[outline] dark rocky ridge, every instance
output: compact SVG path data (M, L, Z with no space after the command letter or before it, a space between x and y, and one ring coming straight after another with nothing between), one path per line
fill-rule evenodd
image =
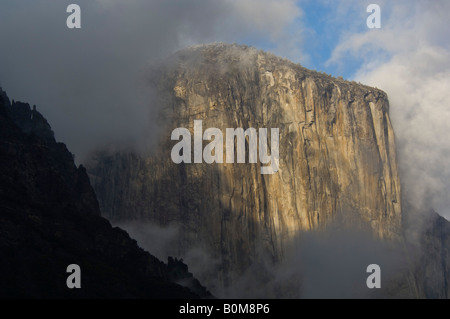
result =
M450 299L450 222L436 213L437 212L431 210L425 214L421 214L418 221L422 223L422 228L419 230L410 230L408 226L404 226L406 231L414 232L415 240L407 237L407 243L412 262L411 268L415 283L415 288L417 291L417 297L438 299Z
M107 220L101 217L97 200L84 167L76 168L72 155L64 144L56 142L52 130L43 116L28 104L17 102L11 104L5 93L0 88L0 298L193 298L211 296L187 270L187 266L176 268L177 278L173 269L137 246L136 242L124 230L113 228ZM66 285L67 276L66 269L69 264L78 264L81 268L81 289L68 289ZM193 289L187 289L171 281L184 278L183 284Z

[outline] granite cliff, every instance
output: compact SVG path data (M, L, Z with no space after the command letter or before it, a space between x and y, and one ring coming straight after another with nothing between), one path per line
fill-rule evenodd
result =
M387 95L380 90L308 70L287 60L244 46L215 44L189 48L177 53L161 67L153 70L151 76L158 93L161 123L165 123L158 147L149 157L135 152L117 152L97 151L89 167L89 173L100 204L102 214L113 222L123 222L133 220L147 221L161 226L176 225L180 226L180 235L175 245L176 251L181 256L194 247L201 247L219 261L217 276L225 287L245 271L262 250L274 261L282 260L292 240L304 232L334 227L362 229L381 239L397 241L402 233L402 214L400 185L396 161L394 134L389 116L389 105ZM193 135L193 120L202 120L204 128L218 128L225 132L226 128L280 128L280 156L279 171L272 175L260 175L260 164L173 164L170 153L175 142L170 140L172 130L179 127L189 128Z

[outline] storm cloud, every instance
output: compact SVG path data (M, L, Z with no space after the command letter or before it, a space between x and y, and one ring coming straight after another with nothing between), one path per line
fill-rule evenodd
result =
M0 84L11 98L35 104L50 122L59 140L65 142L81 163L92 149L112 144L149 147L154 135L156 122L154 98L148 85L149 65L185 46L216 41L243 42L248 38L259 39L269 44L276 50L291 47L294 40L285 36L284 30L301 15L301 11L293 0L269 1L246 0L242 1L222 0L218 1L198 0L185 1L173 0L140 0L122 1L116 0L76 1L81 8L81 29L68 29L66 25L68 1L29 1L19 0L15 1L1 1L0 20L0 35L2 42L0 53Z

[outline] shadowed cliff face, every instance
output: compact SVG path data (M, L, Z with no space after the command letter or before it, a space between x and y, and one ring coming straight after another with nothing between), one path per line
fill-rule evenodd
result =
M171 57L165 66L150 74L160 93L161 118L166 130L157 150L150 156L126 153L97 152L89 166L89 173L104 216L113 221L146 220L162 226L179 225L180 229L175 251L181 256L195 247L203 249L219 261L217 275L225 286L236 276L243 273L262 250L273 261L282 260L286 251L297 236L306 231L326 229L330 226L341 228L349 227L367 230L379 238L397 238L401 232L401 194L396 162L394 136L388 113L388 101L385 93L376 89L334 78L303 68L290 62L252 48L217 44L186 49ZM272 175L260 175L260 164L174 164L169 153L176 142L170 140L171 130L180 127L188 128L193 136L193 120L203 120L203 130L214 127L225 133L226 128L280 128L280 158L279 171Z
M211 296L187 270L187 266L179 262L174 265L167 265L137 246L136 242L123 230L111 227L110 223L100 216L99 205L85 169L74 165L73 157L64 144L56 142L52 130L43 116L27 104L18 102L11 104L5 93L0 88L0 278L0 298L191 298ZM66 280L69 275L66 271L69 264L78 264L81 269L81 289L69 289L66 285ZM194 290L174 284L180 281Z

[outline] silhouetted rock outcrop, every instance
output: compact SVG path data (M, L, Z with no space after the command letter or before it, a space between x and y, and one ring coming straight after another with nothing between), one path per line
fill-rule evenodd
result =
M171 257L168 257L168 271L169 279L173 282L178 283L183 286L188 288L192 291L196 293L201 296L209 296L210 292L206 290L194 276L189 271L188 265L183 262L183 259L179 259Z
M195 293L187 288L171 282L167 265L137 246L136 242L124 230L113 228L107 220L101 217L97 200L84 168L75 166L72 155L63 144L55 141L53 132L44 117L35 109L24 103L16 102L11 103L5 93L0 88L0 298L193 298L210 296L205 290L197 289ZM69 264L78 264L81 268L81 289L69 289L66 285L66 280L69 275L66 271Z

